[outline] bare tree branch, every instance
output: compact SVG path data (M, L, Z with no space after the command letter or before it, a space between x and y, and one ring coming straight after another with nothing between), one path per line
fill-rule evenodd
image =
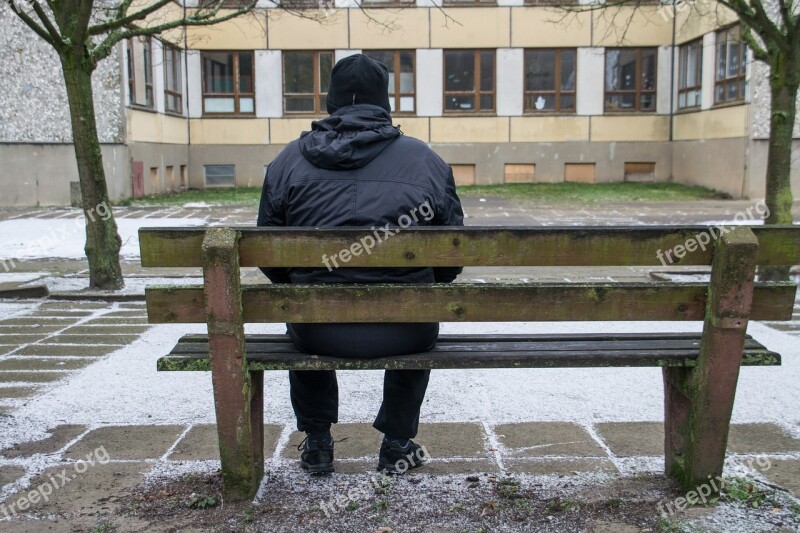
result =
M59 50L62 44L61 39L55 40L50 34L22 9L18 6L14 0L6 0L6 1L12 12L16 15L32 30L55 49Z
M31 5L34 12L42 23L44 27L54 41L61 41L61 36L56 28L54 27L52 22L38 1L32 0Z
M97 35L125 27L137 21L143 20L149 15L157 11L168 4L173 0L159 0L142 9L129 15L125 15L119 18L115 18L92 26L88 29L88 35ZM126 13L131 1L127 0L120 5L120 10ZM222 6L222 0L218 0L217 6Z

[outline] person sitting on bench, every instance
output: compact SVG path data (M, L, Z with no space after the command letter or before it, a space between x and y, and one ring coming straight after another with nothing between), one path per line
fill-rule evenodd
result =
M408 226L463 226L463 213L451 168L422 141L406 136L392 123L388 87L388 68L383 64L359 53L340 60L332 69L327 96L328 118L313 122L311 131L303 132L299 139L289 143L266 169L257 222L257 226L365 227L364 236L343 250L321 250L320 268L261 268L272 283L416 283L453 282L462 268L345 268L352 256L366 253ZM286 330L299 350L315 355L354 358L372 358L423 352L434 348L438 335L439 323L380 323L334 324L289 323ZM329 428L338 420L338 389L335 371L290 371L290 393L298 430L307 433L301 446L301 467L312 473L333 472L333 441ZM417 435L420 412L431 370L385 370L383 400L373 426L384 434L379 453L378 471L401 474L395 466L410 455L420 457L421 447L411 440Z

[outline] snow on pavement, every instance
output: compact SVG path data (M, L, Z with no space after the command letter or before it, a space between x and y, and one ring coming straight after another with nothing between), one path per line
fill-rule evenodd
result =
M85 243L85 224L83 218L45 219L24 218L0 221L0 259L26 260L42 258L85 259L84 247ZM135 218L118 218L116 221L122 242L121 257L128 259L140 258L139 249L138 230L142 227L169 227L205 225L207 220L199 218Z
M663 385L659 368L592 368L588 369L528 369L434 370L422 412L422 422L480 421L491 425L523 421L571 421L586 424L608 421L663 421ZM59 424L85 424L91 426L117 424L213 423L214 413L210 374L206 372L156 372L156 359L167 353L182 334L205 332L205 325L156 325L134 343L98 361L19 408L0 438L0 448L4 443L33 439L35 434ZM733 416L733 423L776 422L800 438L798 403L800 396L800 344L795 337L754 322L748 330L761 343L783 355L783 366L742 368ZM442 323L442 333L529 333L699 331L701 323L596 323ZM371 422L380 404L382 371L340 371L340 422ZM268 422L292 424L293 418L289 397L287 371L265 372L265 417ZM248 333L283 333L284 327L278 323L247 326Z

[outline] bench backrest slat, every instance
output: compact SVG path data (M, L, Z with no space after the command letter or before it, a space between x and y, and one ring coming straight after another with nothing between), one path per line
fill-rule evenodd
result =
M245 267L324 267L322 255L337 258L335 265L351 267L469 266L627 266L710 265L714 240L721 230L714 226L647 226L643 227L548 227L512 227L410 228L388 237L380 230L349 228L318 229L312 228L235 228L240 234L240 266ZM202 267L201 250L205 227L192 228L143 228L139 231L142 267ZM760 243L757 264L762 265L800 265L800 227L790 226L751 226ZM688 245L693 240L693 252L684 253L675 247ZM347 249L350 259L344 262L339 253ZM375 242L367 254L365 248L371 244L368 237Z
M703 320L708 286L704 283L655 283L529 284L355 285L268 285L242 288L242 302L245 322L409 322L432 321L498 322L515 321L566 321ZM149 321L153 323L201 323L206 321L203 287L148 287L146 293ZM756 286L750 318L756 320L787 320L791 318L796 288L791 282Z

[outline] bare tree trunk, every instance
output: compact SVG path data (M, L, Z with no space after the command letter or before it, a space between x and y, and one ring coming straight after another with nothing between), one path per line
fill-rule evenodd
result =
M121 242L109 201L100 144L97 131L92 92L91 78L94 67L79 47L75 47L61 57L62 69L65 80L72 125L72 135L79 176L86 227L86 237L85 252L89 262L90 278L90 287L108 290L116 290L124 286L119 257Z
M794 61L789 60L779 51L780 56L771 61L770 85L771 89L770 128L766 182L766 204L769 210L769 215L765 221L766 224L793 224L792 209L793 199L790 179L793 133L796 114L796 101L800 84L800 78L793 68ZM765 281L780 281L789 279L789 267L767 267L760 270L760 280Z

